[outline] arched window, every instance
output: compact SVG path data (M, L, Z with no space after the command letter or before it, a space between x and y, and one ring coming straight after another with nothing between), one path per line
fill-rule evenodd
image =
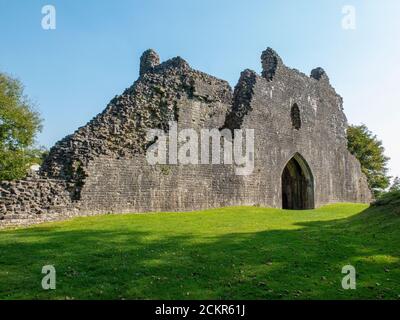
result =
M297 104L295 103L294 103L291 109L291 116L292 126L297 130L299 130L301 127L301 121L300 110Z

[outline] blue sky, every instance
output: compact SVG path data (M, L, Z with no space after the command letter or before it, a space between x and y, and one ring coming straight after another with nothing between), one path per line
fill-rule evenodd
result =
M139 57L146 48L154 48L163 60L180 55L195 68L227 80L234 86L242 70L246 68L260 71L260 53L269 46L275 49L287 65L308 74L317 65L326 70L336 90L343 96L345 111L350 123L364 123L383 141L390 159L391 174L400 176L400 147L398 129L400 125L400 17L400 0L347 0L343 1L299 0L140 0L84 0L50 0L46 1L26 0L0 0L0 70L22 79L26 92L35 103L44 120L44 130L38 137L38 143L47 147L84 124L103 109L111 98L133 83L138 75ZM42 7L48 4L56 6L56 30L43 30L41 26ZM356 10L356 30L342 29L342 7L351 4Z

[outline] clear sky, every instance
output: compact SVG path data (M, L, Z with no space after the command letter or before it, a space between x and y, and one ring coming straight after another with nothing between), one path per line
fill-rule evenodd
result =
M287 65L308 74L313 67L320 66L326 70L336 90L343 96L345 111L350 123L356 124L365 123L384 143L390 161L391 175L400 175L400 48L400 0L329 0L157 0L46 0L0 0L0 70L20 78L25 85L26 92L35 103L44 120L44 130L38 137L38 143L47 147L84 124L103 109L111 98L133 83L138 76L139 58L144 49L154 48L164 60L180 55L193 67L229 81L234 86L244 68L261 71L260 54L268 46L275 49ZM54 5L56 9L56 30L44 30L41 25L43 5ZM355 7L355 29L342 28L343 8L346 4Z

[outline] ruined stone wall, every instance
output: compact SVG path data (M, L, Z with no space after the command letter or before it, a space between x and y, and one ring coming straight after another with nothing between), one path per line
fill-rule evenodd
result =
M0 183L0 192L1 196L0 207L0 227L12 225L28 225L38 222L59 220L79 213L73 207L69 190L69 185L64 181L33 176L22 180L12 181L4 181Z
M154 211L182 211L234 205L258 205L280 208L282 203L281 175L286 164L297 152L306 160L314 176L315 207L332 202L369 202L371 197L365 178L356 159L347 151L345 131L347 123L342 106L342 100L329 83L329 79L321 68L313 70L310 77L285 66L277 54L271 48L262 53L263 71L261 75L249 70L243 71L233 93L227 82L192 69L184 60L178 57L159 64L158 55L150 49L143 54L139 79L121 95L112 99L104 111L74 133L58 142L51 150L40 171L40 177L9 183L2 183L0 191L0 226L25 221L55 220L74 215ZM155 142L145 139L149 128L157 128L168 133L170 121L176 121L179 129L193 128L228 129L255 129L254 172L248 176L235 175L235 165L149 165L145 159L146 149Z
M297 152L306 160L314 176L315 206L318 207L325 204L335 202L369 202L371 198L366 179L361 172L359 163L347 150L346 130L347 126L347 121L343 112L342 99L331 86L328 78L321 68L313 70L311 78L295 70L287 68L272 49L264 51L263 56L274 63L271 65L264 65L263 77L249 70L243 72L239 82L246 82L248 90L252 92L250 99L243 99L248 102L241 114L242 128L252 128L256 130L255 139L255 170L252 176L246 177L244 185L245 193L250 196L254 195L254 202L267 206L280 207L282 202L281 193L281 177L284 167ZM299 108L301 124L300 128L295 127L292 117L292 109L294 105Z
M95 210L100 213L115 212L177 211L193 210L214 207L237 205L246 195L238 195L242 179L234 174L234 167L229 165L181 165L167 164L149 165L143 153L131 159L122 158L118 159L101 157L91 162L88 168L88 177L82 190L82 202L84 211ZM226 101L221 101L215 94L215 84L201 81L193 81L193 95L180 97L176 102L178 132L180 129L193 128L199 130L203 128L221 128L224 123L226 114L230 106L230 95Z

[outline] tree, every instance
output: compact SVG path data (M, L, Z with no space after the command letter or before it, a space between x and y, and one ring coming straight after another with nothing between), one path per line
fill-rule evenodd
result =
M347 129L348 149L359 161L361 165L362 172L366 175L370 189L374 192L375 197L379 197L382 192L389 187L390 182L390 178L388 175L388 170L387 166L389 159L384 153L385 150L380 140L368 129L366 125L363 124L358 126L351 126Z
M391 186L389 190L389 192L391 192L400 191L400 179L399 177L395 177Z
M32 104L24 94L22 85L20 81L0 72L0 180L7 180L18 179L25 176L30 165L41 162L41 151L34 148L34 144L36 135L41 129L41 120L39 115L33 108Z

